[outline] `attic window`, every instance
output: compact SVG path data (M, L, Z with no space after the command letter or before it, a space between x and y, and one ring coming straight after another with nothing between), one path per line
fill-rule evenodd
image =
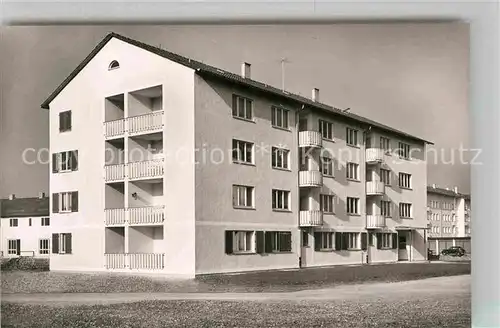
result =
M118 69L120 66L118 61L114 60L109 64L108 70Z

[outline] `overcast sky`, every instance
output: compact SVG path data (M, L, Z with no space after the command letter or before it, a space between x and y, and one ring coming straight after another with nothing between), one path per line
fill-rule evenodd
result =
M351 107L351 111L434 142L435 147L445 152L445 160L449 162L454 149L469 146L468 94L469 26L461 23L408 24L370 24L235 26L220 25L204 26L81 26L3 27L0 39L0 84L1 90L0 111L0 197L13 193L21 197L37 195L39 191L48 192L49 166L41 164L23 164L22 153L27 148L41 149L49 147L48 112L40 108L40 104L85 57L108 32L113 31L239 74L241 61L252 63L252 78L276 86L281 86L281 58L286 57L285 86L288 91L310 97L312 87L320 88L321 101L339 108ZM428 165L428 183L451 188L457 185L462 192L470 192L470 171L468 165L439 163ZM48 153L43 153L42 160L48 160ZM35 160L32 152L27 160ZM458 160L458 149L454 153Z

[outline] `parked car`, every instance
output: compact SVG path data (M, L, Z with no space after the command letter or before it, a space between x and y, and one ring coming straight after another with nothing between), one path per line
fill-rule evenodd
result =
M460 246L453 246L446 249L442 250L441 254L443 255L456 256L460 257L466 254L466 253L465 249Z

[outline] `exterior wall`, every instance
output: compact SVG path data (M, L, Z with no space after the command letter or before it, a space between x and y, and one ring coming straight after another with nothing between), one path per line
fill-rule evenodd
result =
M49 255L39 253L39 239L51 239L51 226L41 226L41 221L42 217L19 217L17 218L13 218L18 220L18 227L10 227L9 222L10 218L1 218L0 242L2 252L4 257L15 257L18 255L8 255L8 240L13 239L20 239L21 243L21 255L31 256L32 251L35 257L48 257ZM29 219L31 219L32 226L29 226ZM49 251L51 248L51 241L49 241Z
M127 113L129 101L129 92L155 86L162 86L164 101L158 100L153 104L153 109L163 108L165 129L163 133L164 146L168 151L180 148L194 149L194 74L192 70L116 39L111 39L108 43L64 89L50 104L50 153L78 149L79 153L79 168L77 172L50 174L50 189L52 193L79 190L79 211L67 214L52 213L52 231L58 233L72 233L72 254L59 255L53 254L50 265L51 270L104 270L104 225L105 187L103 170L105 149L105 141L103 135L103 123L105 119L105 98L113 95L124 94L125 107L124 116L138 113ZM165 273L194 275L194 168L190 164L165 161L165 168L163 202L166 206L165 213L164 236L162 249L165 253ZM72 131L59 133L59 113L66 110L72 110ZM108 65L113 60L118 60L121 68L108 71ZM125 197L125 206L129 205ZM125 138L126 147L129 140Z
M196 158L196 236L196 273L224 272L298 267L299 238L298 219L298 195L297 146L294 112L295 108L282 104L286 108L290 109L290 131L271 127L271 105L280 105L280 102L251 93L244 89L239 89L197 77L195 90L196 110L195 123ZM258 254L244 255L225 254L225 230L249 230L292 231L292 253L263 255ZM231 152L233 138L256 143L255 165L233 164ZM232 184L255 186L255 210L234 209L232 203ZM254 99L254 123L232 118L232 92ZM290 150L291 171L272 169L270 147L281 144ZM272 207L271 192L273 188L291 191L291 212L273 212ZM214 151L214 162L210 161L210 149L221 149L224 153L223 158L220 152ZM207 149L205 162L203 149Z
M427 197L429 210L428 214L430 226L429 237L454 237L463 236L463 232L464 228L463 224L464 220L464 215L463 202L461 198L440 194L429 192ZM445 208L445 203L449 206L453 205L453 209ZM436 232L432 227L438 227L439 231ZM448 233L444 228L452 230ZM452 221L447 220L447 218L452 218Z

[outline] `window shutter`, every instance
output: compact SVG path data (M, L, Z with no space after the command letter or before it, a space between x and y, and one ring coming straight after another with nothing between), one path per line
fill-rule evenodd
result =
M314 232L314 237L315 251L319 251L321 248L321 232Z
M58 213L59 211L59 194L57 193L53 193L52 198L52 212L54 213Z
M361 233L361 249L363 250L367 250L367 233Z
M18 239L16 241L17 255L20 255L21 253L21 241L22 240Z
M342 250L348 250L349 242L349 237L348 239L349 234L347 233L342 233Z
M72 112L70 111L68 111L66 117L66 130L71 130L72 126Z
M71 195L72 199L71 200L71 211L74 212L78 212L78 191L74 191L76 192L72 192Z
M265 249L264 250L265 240L265 235L264 231L256 231L256 252L260 254L264 253Z
M78 169L78 150L75 150L70 152L70 162L71 170L73 171L77 171Z
M52 236L52 253L57 254L59 253L59 234L55 233L53 233Z
M280 244L280 250L285 252L289 252L292 250L291 245L292 242L291 237L291 233L289 232L285 232L280 235L284 238L282 238L282 242Z
M232 114L233 116L237 116L238 112L237 111L237 96L233 94L232 99Z
M65 253L68 254L72 254L72 234L70 233L64 235L65 237L65 242L66 248Z
M398 247L398 233L393 233L392 236L392 247L393 249L397 249Z
M382 235L381 233L377 233L376 235L377 241L377 249L381 249L382 247Z
M225 253L228 254L232 254L233 252L233 231L225 231Z
M274 232L265 231L265 252L268 253L272 253L273 251L273 246L272 239Z
M64 127L64 115L63 113L59 113L59 131L61 132L65 130Z
M58 153L53 153L52 156L52 173L57 173L58 171Z
M338 232L336 232L335 235L335 250L342 250L342 233Z

